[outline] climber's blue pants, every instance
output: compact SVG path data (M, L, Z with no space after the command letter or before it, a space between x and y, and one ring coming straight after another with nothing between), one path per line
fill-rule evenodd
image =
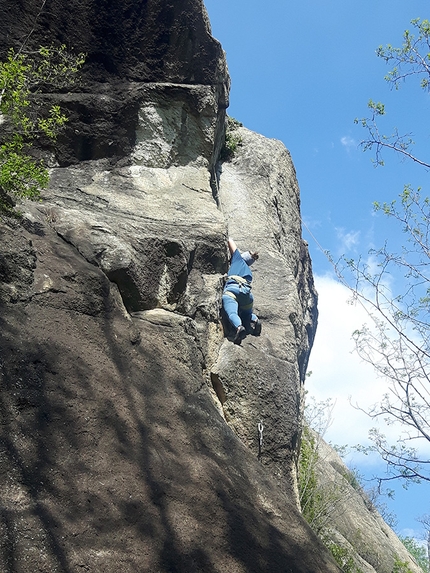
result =
M257 320L257 316L252 312L253 296L251 292L243 293L238 285L229 285L227 290L235 295L235 298L223 293L222 300L222 304L225 312L230 322L236 330L239 326L243 325L247 331L250 331L250 323Z

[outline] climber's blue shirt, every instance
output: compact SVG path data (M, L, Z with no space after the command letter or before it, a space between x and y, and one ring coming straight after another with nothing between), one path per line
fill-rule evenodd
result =
M234 275L242 277L249 282L253 281L252 280L252 273L250 268L246 262L243 259L238 249L236 249L232 255L230 266L228 273L229 277L230 276Z

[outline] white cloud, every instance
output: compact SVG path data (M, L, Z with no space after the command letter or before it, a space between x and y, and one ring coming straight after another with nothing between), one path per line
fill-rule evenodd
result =
M342 136L340 140L342 145L346 148L348 152L353 148L357 148L357 142L352 137L347 135L348 136Z
M427 548L427 540L423 538L423 529L422 527L414 529L410 528L406 528L402 529L399 533L402 537L408 537L414 539L417 544L422 547Z
M360 242L360 231L347 231L341 227L336 227L335 230L337 235L338 243L338 247L337 249L339 256L343 255L354 249Z
M371 427L379 427L389 440L396 442L402 428L394 424L387 425L382 419L371 419L363 412L355 408L351 404L357 404L365 410L379 402L388 390L388 382L377 375L371 365L362 361L356 353L352 333L370 321L369 316L361 304L351 304L351 292L330 275L314 277L319 297L319 322L315 341L310 360L308 371L312 372L306 383L306 388L317 401L324 401L330 398L335 402L332 416L333 420L324 437L330 443L341 445L369 444L368 432ZM362 458L359 463L372 465L381 461L375 456Z
M367 437L367 431L370 426L368 417L353 408L349 402L349 396L355 402L360 396L360 402L364 400L368 403L373 394L373 382L370 382L374 376L372 367L362 363L354 351L354 344L352 340L352 334L355 329L360 328L365 321L364 310L347 303L351 296L349 291L330 276L320 277L316 276L315 280L319 298L319 322L315 342L310 358L309 369L312 373L307 382L307 389L319 402L331 398L335 403L332 426L328 429L325 439L338 444L353 444L363 442Z

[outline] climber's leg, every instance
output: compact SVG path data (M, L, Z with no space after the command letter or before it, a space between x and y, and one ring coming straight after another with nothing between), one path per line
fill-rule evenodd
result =
M248 333L251 331L252 309L246 310L242 310L244 309L240 308L239 313L239 315L242 321L242 323Z
M237 330L239 326L242 326L242 322L238 314L239 308L238 302L232 297L226 294L223 294L222 299L222 304L225 312L230 323L231 323L235 330Z
M251 323L253 315L253 303L254 299L251 292L245 293L241 292L237 297L237 300L239 304L239 315L245 328L247 333L251 333Z

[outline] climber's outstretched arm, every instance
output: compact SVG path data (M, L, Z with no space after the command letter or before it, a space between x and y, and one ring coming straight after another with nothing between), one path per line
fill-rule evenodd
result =
M237 247L233 239L229 238L228 241L228 245L231 256L237 249Z

